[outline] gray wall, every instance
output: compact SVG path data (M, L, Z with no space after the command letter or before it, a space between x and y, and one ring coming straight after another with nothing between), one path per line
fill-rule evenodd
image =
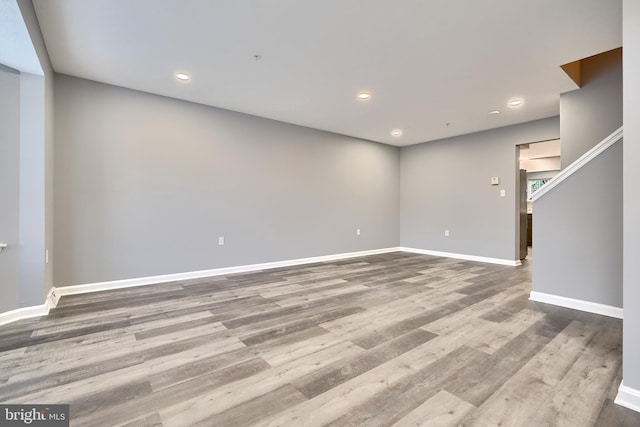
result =
M53 285L53 256L49 256L50 262L46 264L44 251L53 247L53 175L54 127L54 80L55 76L31 0L16 0L21 12L33 46L42 68L42 76L27 75L21 84L29 86L27 105L22 106L24 114L29 113L23 119L30 134L31 144L33 174L29 173L31 208L39 210L36 214L31 213L30 221L34 221L32 225L28 225L29 229L36 228L42 232L39 236L33 234L32 240L35 244L22 262L37 268L39 276L37 284L32 279L29 286L22 287L21 296L22 306L26 306L42 304L46 295ZM37 191L37 200L33 193Z
M52 239L53 211L53 73L31 2L27 0L19 0L18 4L44 72L40 76L0 67L0 139L2 143L0 149L0 242L8 243L9 247L0 254L0 313L23 307L36 306L44 303L46 295L52 284L52 266L45 263L45 250L48 239Z
M19 307L19 178L20 135L19 131L20 81L19 72L0 65L0 118L0 243L6 243L10 246L0 253L0 313L13 310Z
M515 145L559 138L559 121L558 116L532 122L406 147L401 150L401 183L400 187L401 219L400 244L406 247L510 260L518 259L518 221L516 213L517 201L516 196L518 164ZM500 178L500 186L490 186L490 179L493 175ZM500 189L506 190L506 197L499 197ZM450 230L450 237L444 237L444 229Z
M60 75L56 78L55 223L55 285L61 286L174 273L398 246L398 222L399 148L392 147L246 115ZM226 245L217 246L218 236L225 236Z
M561 164L564 169L622 125L622 59L620 51L614 50L582 61L582 75L583 87L560 95L560 114Z
M535 261L533 265L533 291L618 307L622 307L622 218L622 158L623 146L622 141L615 144L533 203L534 216L533 239L535 243Z
M45 288L45 150L45 113L44 104L45 84L44 77L21 72L20 87L20 156L19 167L20 221L19 225L20 241L20 306L24 307L40 305L44 303L47 290Z
M2 282L0 312L23 307L40 305L44 303L46 293L45 282L44 244L45 240L45 200L44 77L26 73L11 72L3 69L2 74L3 95L0 108L3 115L2 122L2 156L0 166L3 170L3 179L0 196L3 203L0 234L4 234L8 248L0 254L0 282Z
M6 206L1 209L3 218L0 233L7 233L10 246L0 260L0 312L22 307L36 306L44 303L46 295L52 284L52 264L45 264L45 249L52 243L53 231L53 72L31 1L27 0L18 0L18 4L32 43L31 47L40 61L42 73L38 75L23 72L13 75L7 91L2 90L1 110L7 110L7 117L12 119L1 126L3 134L1 168L10 178L3 181L0 193ZM2 84L6 86L8 73L3 69Z
M623 272L624 288L624 304L623 369L624 385L640 390L640 321L640 252L640 186L640 169L637 164L640 157L640 99L640 23L640 3L636 0L624 0L623 5L624 82L624 136L625 140L623 168L624 194L624 268Z

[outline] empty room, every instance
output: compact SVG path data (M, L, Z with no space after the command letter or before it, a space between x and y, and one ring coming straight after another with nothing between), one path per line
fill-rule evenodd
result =
M640 4L635 0L346 1L90 0L0 0L0 426L640 426L640 201L640 47Z

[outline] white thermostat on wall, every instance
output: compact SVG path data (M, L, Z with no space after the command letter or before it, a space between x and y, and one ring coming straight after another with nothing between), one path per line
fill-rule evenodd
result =
M491 177L491 185L499 185L499 177Z

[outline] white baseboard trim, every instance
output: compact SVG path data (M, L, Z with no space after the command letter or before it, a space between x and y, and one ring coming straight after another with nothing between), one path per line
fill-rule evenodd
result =
M47 315L50 308L55 308L62 296L79 294L118 289L162 283L248 272L308 264L320 262L327 262L339 260L401 251L406 252L481 262L513 266L521 265L519 260L515 261L443 252L401 247L387 248L313 257L281 261L188 272L128 279L59 287L52 287L43 305L23 308L0 314L0 326L17 320Z
M33 306L21 308L14 310L8 312L0 313L0 326L20 320L25 319L44 316L48 314L49 310L46 304L42 304L44 305Z
M400 247L399 250L405 252L428 255L473 261L487 263L511 266L518 266L522 265L521 260L512 260L493 258L470 255L461 254L444 252L412 248L404 247Z
M614 402L619 405L637 412L640 412L640 390L635 389L624 385L624 381L622 381L619 388L618 393Z
M128 279L59 287L52 290L57 294L58 298L62 296L125 288L154 284L217 276L286 267L321 262L327 262L351 258L381 254L400 251L396 246L395 248L388 248L330 255L256 264L197 271Z
M623 309L618 307L581 300L544 293L541 292L531 291L530 296L530 300L564 307L615 318L622 319L623 317Z
M60 297L60 295L58 291L55 287L52 287L52 288L47 296L45 303L48 309L51 309L56 307L59 301Z

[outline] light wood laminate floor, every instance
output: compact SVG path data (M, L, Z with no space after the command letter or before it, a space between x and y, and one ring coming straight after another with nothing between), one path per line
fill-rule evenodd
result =
M640 426L640 415L612 403L621 379L621 321L528 301L531 283L530 264L515 268L405 253L393 253L339 261L66 297L48 317L22 321L0 327L0 403L69 403L73 425L82 426L254 426L595 426Z

